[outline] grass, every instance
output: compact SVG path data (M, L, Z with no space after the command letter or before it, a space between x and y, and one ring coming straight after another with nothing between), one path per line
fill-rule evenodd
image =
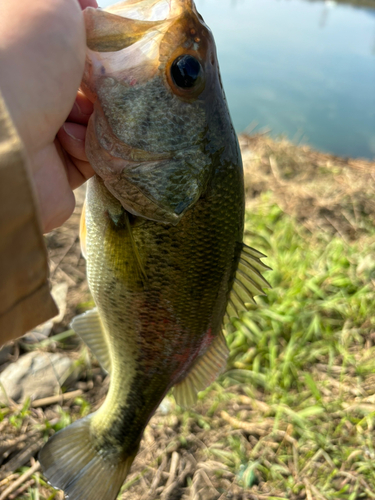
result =
M224 448L231 451L231 468L248 487L254 481L266 483L269 496L273 491L281 498L294 498L302 490L310 498L342 499L375 498L375 473L373 429L375 412L374 398L365 394L372 394L371 385L366 391L364 387L375 371L375 353L371 338L375 321L371 312L375 309L375 295L371 279L375 270L374 262L368 260L373 252L375 231L358 240L347 244L341 237L322 233L312 234L285 213L275 204L271 193L266 193L246 215L246 241L268 255L267 262L274 270L266 274L273 287L264 298L258 298L258 306L232 322L237 331L226 336L231 352L228 371L221 382L224 388L240 383L243 392L251 398L260 398L266 406L248 421L260 422L272 419L272 433L258 442L248 456L242 449L239 440L229 437L224 443ZM292 439L278 445L270 437L282 429ZM240 423L248 420L239 411L235 417ZM227 405L236 403L236 393ZM235 426L235 420L227 420Z
M257 300L258 305L233 322L231 332L226 333L230 356L226 373L200 396L196 406L186 411L176 406L172 396L168 397L165 408L154 416L146 430L140 453L122 490L121 498L128 500L210 500L239 499L276 500L354 500L375 498L375 442L373 436L375 421L375 321L373 313L375 306L375 229L372 223L375 213L372 203L371 164L360 162L356 165L287 144L260 137L242 141L249 200L246 216L245 242L268 255L264 262L274 269L265 274L273 288ZM81 383L86 384L82 395L61 405L33 409L30 403L0 408L0 431L11 445L0 453L8 453L0 468L0 499L48 500L63 498L47 485L32 458L21 464L20 457L25 450L16 440L25 435L27 447L35 446L49 435L96 408L105 392L100 381L95 381L95 367L79 361L82 368ZM69 331L43 344L43 349L63 347ZM14 491L4 497L5 490L23 474L32 474ZM68 313L81 308L76 304ZM87 358L84 350L79 360Z
M271 195L265 195L259 205L257 211L247 215L246 240L269 255L268 263L275 270L268 273L267 278L273 286L265 298L258 298L258 306L233 322L238 332L227 337L231 350L230 366L250 371L261 380L264 390L272 393L274 398L293 387L298 388L300 372L310 370L315 363L326 361L329 368L337 364L353 372L359 379L375 368L364 361L374 355L373 347L362 352L367 337L371 334L375 321L372 315L375 305L375 298L371 276L375 271L375 262L369 261L375 242L375 232L357 242L347 243L340 238L320 233L313 236L273 203Z

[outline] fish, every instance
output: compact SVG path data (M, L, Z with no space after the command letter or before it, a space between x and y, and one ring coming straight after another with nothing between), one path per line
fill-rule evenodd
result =
M195 403L198 392L210 385L225 368L228 354L223 327L254 303L254 296L264 294L263 288L270 286L261 273L269 268L262 261L264 255L243 243L245 200L242 162L237 136L233 127L222 85L213 35L191 0L127 0L104 10L89 8L84 11L88 47L82 89L95 105L88 126L86 140L87 156L96 173L88 183L80 231L82 252L87 260L87 277L95 308L75 318L72 326L111 377L107 398L98 410L53 435L40 452L39 458L45 477L55 487L63 490L69 499L111 500L116 498L137 454L145 427L163 399L172 388L177 404L187 408Z

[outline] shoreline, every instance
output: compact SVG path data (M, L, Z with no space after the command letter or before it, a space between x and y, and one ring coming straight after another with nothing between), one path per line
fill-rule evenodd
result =
M370 8L375 9L375 2L372 0L335 0L335 3L340 4L344 4L349 5L356 8ZM326 0L309 0L307 1L314 2L321 2Z
M244 166L246 202L247 208L258 202L260 196L270 191L282 210L302 224L311 232L321 231L339 235L348 240L358 239L372 228L375 220L375 161L339 157L329 153L320 152L305 145L298 146L283 138L276 140L267 135L261 134L248 135L240 133L239 140ZM359 226L356 222L359 218L362 222Z

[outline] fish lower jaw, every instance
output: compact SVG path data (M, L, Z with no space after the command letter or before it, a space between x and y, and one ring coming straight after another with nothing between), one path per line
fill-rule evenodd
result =
M125 143L114 134L110 125L99 103L95 103L94 113L91 118L88 125L86 143L86 147L88 154L92 149L94 153L91 156L103 154L103 161L108 162L103 166L103 170L118 174L127 166L132 166L140 163L149 162L156 162L170 159L173 155L167 151L161 153L149 151L131 146ZM95 158L93 158L92 163L95 171L96 169ZM98 171L99 175L105 173Z
M94 115L89 121L86 139L86 152L88 159L97 175L101 178L106 188L120 203L131 214L151 220L168 224L177 224L182 216L164 207L137 184L137 180L131 174L136 167L145 166L151 170L172 157L171 154L164 154L152 153L132 148L121 142L110 130L106 125L106 119L103 123L101 116L96 120Z
M149 152L123 144L118 141L113 141L107 134L98 139L99 144L107 153L109 158L113 161L117 161L119 166L122 165L121 170L144 163L153 163L157 164L159 162L171 159L172 155L169 153L161 153ZM116 168L113 173L118 173L120 168Z

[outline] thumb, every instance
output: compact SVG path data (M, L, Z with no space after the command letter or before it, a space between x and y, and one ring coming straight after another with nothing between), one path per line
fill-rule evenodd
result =
M96 0L78 0L80 5L83 11L86 7L91 7L98 8L98 5Z

